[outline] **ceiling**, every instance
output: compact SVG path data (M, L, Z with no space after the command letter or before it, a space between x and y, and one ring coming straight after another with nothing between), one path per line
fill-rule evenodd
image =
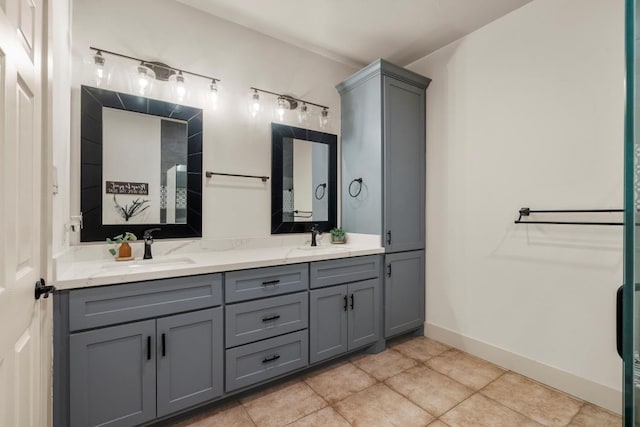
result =
M345 63L359 67L382 57L401 66L406 65L524 5L533 0L297 0L177 0L182 3L275 38Z

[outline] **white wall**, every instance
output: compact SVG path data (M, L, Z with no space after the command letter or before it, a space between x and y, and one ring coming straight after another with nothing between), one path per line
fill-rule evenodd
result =
M427 277L426 308L427 329L433 335L497 360L514 369L615 410L620 411L621 363L615 351L615 291L622 281L622 227L541 225L514 225L518 209L622 208L623 175L624 13L623 0L537 0L409 66L409 68L434 79L427 92ZM565 215L560 218L569 220L577 216Z
M50 42L52 51L50 65L51 69L52 121L52 161L55 168L54 186L56 183L58 193L52 197L52 254L55 255L66 248L69 242L67 231L67 224L70 214L70 134L70 113L71 59L71 7L68 0L63 0L56 4L56 7L51 8L52 19L50 35Z
M334 86L356 70L352 67L339 63L169 0L110 1L85 0L74 2L73 16L74 86L72 168L79 177L79 86L82 82L82 57L89 54L89 45L151 60L157 60L195 72L220 78L220 104L216 112L209 109L204 110L203 169L229 173L271 175L271 141L270 122L275 121L266 108L256 120L248 114L249 87L253 86L292 95L329 106L332 120L331 133L339 133L339 97ZM203 233L206 238L265 236L270 234L270 181L215 177L204 181L203 206ZM71 211L79 211L78 180L72 177ZM129 89L124 79L113 79L114 90L125 91ZM263 95L262 102L276 105L275 97ZM199 99L192 97L188 104L201 107ZM316 128L317 116L313 116L308 127ZM206 86L208 82L193 77L192 81ZM296 125L292 114L287 123Z

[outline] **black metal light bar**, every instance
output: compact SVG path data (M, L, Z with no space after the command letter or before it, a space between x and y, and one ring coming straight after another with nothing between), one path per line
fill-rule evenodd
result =
M169 65L134 57L103 49L91 46L90 45L90 49L95 51L99 54L103 53L136 61L149 66L153 67L162 68L170 72L172 71L195 76L210 80L215 83L220 82L220 79L209 76L170 66Z
M274 92L254 87L250 87L251 90L265 93L273 95L279 97L283 97L287 99L292 99L296 101L311 105L328 110L329 110L329 107L327 106L311 102L288 95Z
M523 221L522 218L527 217L531 214L536 214L540 213L544 214L549 213L621 213L625 211L622 209L583 209L561 210L532 210L529 208L521 208L519 211L519 218L513 222L516 224L547 224L570 225L594 225L617 226L621 226L625 224L621 222L592 222L570 221Z

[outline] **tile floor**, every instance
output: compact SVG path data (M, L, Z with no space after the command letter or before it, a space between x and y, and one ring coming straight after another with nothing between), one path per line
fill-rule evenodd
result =
M620 426L622 418L605 410L455 349L424 337L412 338L390 343L388 350L375 355L357 355L350 359L333 363L287 382L253 393L211 409L201 411L192 417L173 424L180 427L231 427L328 426L332 427L365 426L397 426L401 427L422 426L438 427L507 426L592 426L597 427Z

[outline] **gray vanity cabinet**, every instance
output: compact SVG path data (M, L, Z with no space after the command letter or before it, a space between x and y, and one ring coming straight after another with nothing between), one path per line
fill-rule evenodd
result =
M222 307L213 309L202 310L158 319L156 335L157 373L157 416L160 417L202 402L210 400L222 394L223 362Z
M194 405L220 397L223 391L223 318L222 305L222 274L206 274L201 275L57 292L54 301L54 427L119 426L130 426L142 424Z
M426 90L385 75L383 79L384 96L383 112L384 122L383 146L384 150L384 205L384 244L386 252L396 252L421 249L425 247L425 92Z
M364 281L314 290L310 291L310 322L309 326L310 348L310 362L315 363L375 342L380 339L380 306L379 302L380 282L377 278Z
M348 285L342 285L310 291L310 323L309 327L310 335L310 364L344 353L348 350Z
M421 327L425 320L424 314L425 294L424 277L425 273L424 266L424 251L412 251L385 255L385 293L384 297L385 315L385 337L389 337Z
M94 330L70 335L70 427L78 427L102 425L107 426L127 426L136 425L154 419L156 415L156 354L154 350L156 329L154 320L147 320L133 323Z
M377 60L336 86L341 98L342 180L342 225L347 231L383 235L382 243L387 253L403 251L425 249L424 205L425 201L425 92L430 80L422 76L382 60Z
M430 79L382 60L378 60L353 75L337 86L341 99L342 205L342 227L349 232L376 234L382 235L382 244L385 248L385 267L392 263L393 277L385 277L385 338L422 327L424 320L424 256L418 257L408 251L422 251L425 247L425 196L426 166L425 110L426 92Z

